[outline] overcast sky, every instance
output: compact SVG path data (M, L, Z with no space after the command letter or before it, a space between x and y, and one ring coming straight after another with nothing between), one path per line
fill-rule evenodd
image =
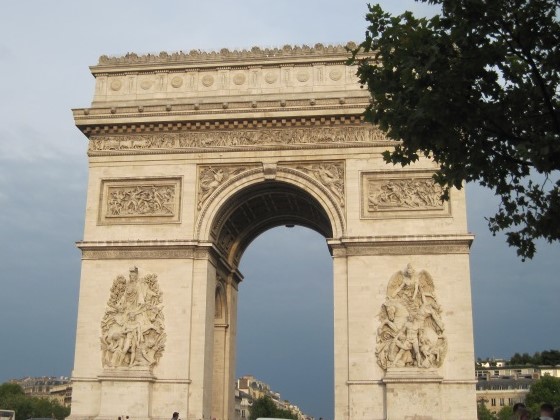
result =
M365 29L366 2L356 0L210 1L112 1L2 1L0 7L0 280L0 381L27 376L72 374L80 263L80 255L73 242L82 239L87 175L86 138L75 128L70 108L89 107L93 93L93 79L87 67L97 63L98 56L198 49L217 50L224 48L277 47L286 44L344 43L362 39ZM265 233L250 246L241 262L245 279L240 288L237 375L252 373L311 415L332 418L333 391L332 264L324 239L314 232L298 227L293 229L279 228ZM467 186L469 230L476 235L471 257L476 356L510 357L514 352L529 352L560 347L558 299L560 295L560 246L540 244L535 260L523 264L501 238L489 235L483 217L491 215L496 203L491 193L476 186ZM392 13L409 9L429 14L425 7L411 1L384 1Z

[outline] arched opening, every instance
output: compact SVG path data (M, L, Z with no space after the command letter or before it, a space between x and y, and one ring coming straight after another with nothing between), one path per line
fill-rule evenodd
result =
M239 287L236 379L243 375L250 375L270 385L274 391L281 393L281 399L297 405L303 413L318 418L333 418L334 361L333 336L333 304L332 261L323 237L315 232L297 225L292 229L278 227L265 232L255 239L248 247L241 260L240 269L244 276L244 281Z
M262 234L265 239L271 234L273 238L277 236L276 229L281 226L299 228L280 231L297 232L291 243L287 237L283 246L291 251L300 250L297 254L301 272L289 279L293 286L299 279L299 285L322 299L308 299L321 308L310 315L303 300L292 312L298 319L286 317L289 312L278 311L280 317L284 316L287 337L282 346L285 355L291 355L288 359L280 363L273 360L267 362L287 372L295 368L301 376L292 378L294 383L305 384L305 357L298 357L299 346L306 346L308 351L320 352L322 357L326 357L325 366L329 366L324 378L307 378L309 386L320 379L322 386L315 389L322 394L317 400L332 401L333 365L333 338L332 263L325 239L333 237L333 228L327 212L318 199L305 190L287 182L279 181L265 181L248 186L233 194L220 206L213 220L211 232L212 239L224 260L223 268L217 268L216 285L216 302L215 314L221 313L225 301L228 317L221 322L215 317L214 340L214 355L212 403L213 417L226 419L226 413L232 413L234 400L226 394L232 389L235 374L238 301L238 285L232 274L237 271L243 255L251 243L256 240L256 249L262 241L257 238ZM319 285L310 284L309 278L313 277L319 282L316 275L305 274L305 270L312 270L311 266L305 263L307 250L299 237L303 231L314 235L315 247L322 247L323 268L327 273ZM319 340L310 346L307 340L314 337L313 329L322 329ZM307 352L307 363L321 363L317 353L313 359ZM266 298L272 303L278 300L279 294L269 294ZM288 300L295 292L285 289L283 298ZM332 411L332 402L330 402L321 414ZM274 259L277 252L273 247L268 254ZM292 399L297 399L296 391L289 393ZM224 300L217 297L225 291ZM330 395L324 396L326 389L330 389ZM292 296L292 304L297 300ZM284 261L287 266L291 261ZM315 410L314 406L307 410Z
M287 226L300 225L314 230L326 238L332 237L333 231L328 215L319 202L307 192L289 183L277 181L260 182L246 188L231 197L224 203L214 221L212 232L216 245L223 253L228 261L233 267L237 267L244 251L251 242L259 235L267 230L277 226Z

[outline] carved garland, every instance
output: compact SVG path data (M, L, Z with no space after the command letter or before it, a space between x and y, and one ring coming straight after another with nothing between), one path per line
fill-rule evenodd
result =
M130 270L128 281L124 276L120 275L113 281L105 314L101 322L101 342L102 364L104 368L121 369L128 369L137 367L152 368L157 364L163 352L165 346L166 336L164 329L164 320L162 298L156 274L148 274L141 278L138 274L138 268L134 267Z
M379 317L380 324L377 330L377 338L376 355L379 366L384 369L395 367L433 368L442 366L447 350L447 340L443 333L445 328L441 316L441 308L437 301L433 279L429 273L423 270L417 273L409 263L405 270L399 271L392 276L388 284L386 302L382 305Z

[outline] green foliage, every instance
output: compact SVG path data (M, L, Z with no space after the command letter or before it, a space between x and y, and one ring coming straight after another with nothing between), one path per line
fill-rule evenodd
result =
M520 354L516 353L513 355L508 363L510 365L560 365L560 350L546 350L542 352L535 352L533 356L531 356L527 353Z
M543 403L549 403L555 406L560 406L560 378L545 375L531 385L530 389L525 401L527 405L533 409L535 406L539 406Z
M464 181L475 181L494 190L501 203L495 215L488 220L491 232L505 231L509 243L523 259L534 257L536 239L543 238L550 242L560 240L560 71L560 25L557 15L560 0L418 0L441 6L441 12L430 19L416 18L410 11L396 17L384 12L379 5L369 5L367 37L354 52L349 64L357 64L360 82L368 88L373 100L365 114L366 120L378 125L390 138L402 141L383 155L386 161L395 164L408 165L418 160L421 155L431 158L441 167L435 178L442 186L461 188Z
M20 385L11 383L4 383L0 385L0 401L2 400L9 395L24 395L24 391L22 387Z
M510 406L504 406L504 407L500 409L496 416L497 420L511 420L513 416L513 408Z
M477 420L496 420L496 416L487 408L482 400L479 400L477 404Z
M267 417L289 419L297 420L297 416L289 411L277 408L275 404L270 397L264 396L253 401L250 412L249 420L255 420L260 417Z
M70 415L70 409L61 405L57 401L53 401L46 399L26 396L22 388L18 384L5 383L0 386L0 408L16 411L16 420L24 420L33 417L54 418L61 420Z

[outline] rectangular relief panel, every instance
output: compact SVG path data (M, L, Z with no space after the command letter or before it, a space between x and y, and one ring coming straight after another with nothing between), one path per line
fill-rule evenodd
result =
M151 224L174 223L180 222L181 187L182 181L180 177L172 178L137 178L115 179L102 179L101 188L99 214L99 224Z
M443 190L432 178L434 171L422 170L408 171L399 173L382 171L378 172L367 172L361 173L361 219L415 218L451 217L450 201L441 201Z

